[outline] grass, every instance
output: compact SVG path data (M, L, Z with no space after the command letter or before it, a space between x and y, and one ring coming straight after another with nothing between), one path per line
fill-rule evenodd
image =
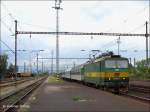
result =
M54 76L50 76L48 79L48 82L51 83L62 83L63 81L63 80L59 78Z
M30 106L27 107L23 105L22 106L18 111L21 112L31 112Z
M77 101L81 100L81 97L77 96L75 96L71 99L73 99L73 101Z
M83 102L88 101L86 99L79 96L75 96L71 99L74 101L79 102Z

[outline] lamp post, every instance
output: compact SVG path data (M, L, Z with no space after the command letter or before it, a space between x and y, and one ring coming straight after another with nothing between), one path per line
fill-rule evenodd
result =
M39 52L43 51L45 50L38 50L37 53L37 74L39 74L38 65L38 60Z
M37 59L36 57L37 60L36 62L37 64L37 75L38 73L38 56L39 54L38 53L42 51L45 51L43 50L33 50L29 51L29 63L30 69L30 73L32 73L32 62L31 55L34 51L35 52L37 53L37 57L36 55ZM28 50L23 50L26 51Z
M120 55L120 45L121 41L120 40L120 36L117 40L118 48L118 55Z
M53 73L53 51L52 49L51 54L52 59L51 62L51 76Z

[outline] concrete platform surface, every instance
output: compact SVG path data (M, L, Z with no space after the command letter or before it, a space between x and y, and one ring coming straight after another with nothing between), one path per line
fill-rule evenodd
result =
M49 83L47 79L34 93L33 93L29 99L25 104L27 108L23 108L19 109L23 112L23 111L36 112L149 112L150 110L150 105L136 100L120 96L107 92L97 89L72 82L65 82L67 81Z

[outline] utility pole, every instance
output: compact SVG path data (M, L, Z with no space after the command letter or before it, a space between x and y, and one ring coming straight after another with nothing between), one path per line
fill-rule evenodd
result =
M74 69L76 65L74 61L73 63L73 67Z
M26 63L24 61L24 74L26 71Z
M0 67L2 63L1 62L2 55L1 48L1 35L0 38ZM0 74L0 78L2 78L3 77L1 73Z
M145 33L146 41L146 66L148 66L148 30L147 26L148 22L146 20L146 35Z
M43 62L43 74L45 71L45 66Z
M37 76L39 74L38 67L38 51L37 54Z
M15 20L15 79L17 79L17 20Z
M136 59L134 57L134 69L136 65Z
M0 37L0 59L1 61L2 52L1 39L1 35ZM1 5L1 0L0 3ZM1 24L0 23L0 25L1 25ZM0 64L1 64L1 63L0 62ZM1 74L0 73L0 75L1 75Z
M2 52L1 39L1 34L0 36L0 61L1 61ZM1 0L0 3L1 5ZM0 64L1 64L2 63L0 63ZM0 73L0 75L1 75L1 74Z
M42 74L43 72L43 59L42 61Z
M150 57L150 35L149 37L149 59ZM150 58L149 60L149 69L150 67ZM150 23L149 25L149 31L150 29Z
M129 62L132 66L132 62L130 61L132 61L130 56L129 61Z
M63 8L60 8L60 3L63 1L59 0L55 0L55 7L52 7L56 9L56 71L58 75L59 73L59 10Z
M52 49L51 54L52 58L51 63L51 74L53 74L53 51Z
M1 35L0 37L0 60L1 58L2 53L1 42Z
M136 74L136 59L134 57L134 74Z
M30 72L32 75L32 65L31 54L32 52L30 50L29 54L30 52L29 56L29 60Z
M120 36L117 40L118 48L118 56L120 53Z

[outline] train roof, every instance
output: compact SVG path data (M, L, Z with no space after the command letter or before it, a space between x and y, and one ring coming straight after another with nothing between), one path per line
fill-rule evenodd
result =
M108 59L127 59L127 58L116 55L114 56L107 56L95 59L93 62L97 62Z
M71 71L72 68L68 68L64 71L66 72Z
M76 71L84 67L84 65L90 64L91 63L95 63L103 60L112 59L122 59L126 60L124 59L128 60L128 58L122 57L120 56L122 55L115 55L111 52L107 52L109 53L103 53L103 54L98 56L98 57L95 58L97 59L92 59L88 61L87 62L80 65L74 67L69 70L72 71Z
M76 71L78 69L84 68L82 67L86 64L82 64L77 66L76 66L71 69L71 71Z
M100 56L95 59L91 59L91 60L86 62L86 64L91 63L99 62L100 61L108 59L128 59L124 57L122 57L119 55L107 55L105 56Z

